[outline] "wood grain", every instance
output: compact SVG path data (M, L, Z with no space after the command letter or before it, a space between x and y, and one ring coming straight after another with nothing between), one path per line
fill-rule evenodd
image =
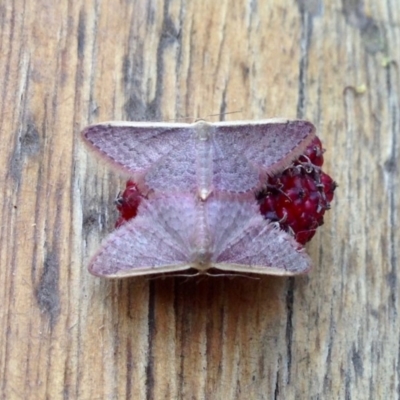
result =
M0 278L0 398L5 399L400 399L399 247L400 175L400 77L400 4L398 0L374 1L351 0L215 1L88 1L4 0L0 6L1 210ZM296 278L204 278L134 279L108 282L88 275L86 262L113 226L116 216L112 201L124 181L86 152L77 134L87 124L111 119L167 121L187 117L212 119L211 114L221 114L213 119L250 119L273 117L306 118L314 122L327 150L325 168L340 185L325 224L307 248L316 265L308 276Z

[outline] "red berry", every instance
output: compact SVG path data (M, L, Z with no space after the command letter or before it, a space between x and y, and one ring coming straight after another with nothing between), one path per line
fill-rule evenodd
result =
M321 183L322 183L324 187L324 191L326 198L327 201L330 202L332 201L334 194L334 190L335 190L337 186L336 182L333 181L331 177L323 172L321 172Z
M141 193L138 190L136 184L132 180L128 180L124 191L118 195L115 201L118 210L120 214L115 226L118 227L127 221L133 218L137 215L137 210L141 201L142 197Z
M260 205L260 210L267 220L279 223L282 229L292 234L300 244L305 244L314 236L317 228L323 224L323 216L326 210L330 208L330 202L332 201L336 184L330 176L320 170L323 163L323 151L321 141L316 137L302 154L290 166L280 173L268 178L265 189L256 196Z
M322 147L322 143L318 137L315 137L308 147L306 149L303 155L299 157L299 161L301 162L305 162L309 161L310 162L316 166L322 166L324 161L323 156L324 151Z

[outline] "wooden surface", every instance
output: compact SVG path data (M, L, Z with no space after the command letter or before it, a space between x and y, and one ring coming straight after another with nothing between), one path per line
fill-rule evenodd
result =
M0 278L0 399L400 399L399 235L400 190L400 113L399 109L400 7L398 0L374 1L349 0L203 1L88 1L4 0L0 6L1 217ZM171 121L183 117L217 119L208 116L221 113L226 120L275 117L306 118L314 122L327 150L325 168L340 185L325 224L307 247L315 265L310 275L293 279L264 277L257 280L241 278L171 278L162 280L134 279L107 281L88 275L86 262L113 226L116 216L113 200L124 180L88 154L77 136L82 128L91 123L107 120Z

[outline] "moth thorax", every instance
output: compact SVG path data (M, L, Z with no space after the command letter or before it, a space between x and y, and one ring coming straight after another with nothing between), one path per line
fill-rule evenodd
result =
M214 128L210 125L204 122L201 122L196 125L196 172L198 192L199 197L205 201L212 191L213 167L213 154L212 135Z

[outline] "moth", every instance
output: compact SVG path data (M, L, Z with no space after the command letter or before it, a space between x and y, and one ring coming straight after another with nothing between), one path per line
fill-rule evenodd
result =
M208 123L204 121L193 123L108 122L86 127L81 135L85 143L112 166L131 178L145 197L141 202L136 217L124 224L109 235L89 263L89 271L94 275L112 278L164 273L174 273L193 269L205 274L213 269L227 273L234 272L276 275L294 275L307 272L310 268L311 262L303 247L289 234L261 215L255 196L269 175L282 171L303 152L315 136L315 128L310 122L299 120L269 119L271 120Z

